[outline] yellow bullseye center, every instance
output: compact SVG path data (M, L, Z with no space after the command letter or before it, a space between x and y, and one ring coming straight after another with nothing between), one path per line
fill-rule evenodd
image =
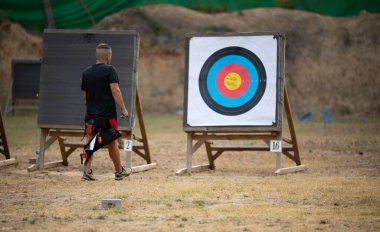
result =
M227 89L232 91L237 89L241 86L242 80L241 76L239 74L232 72L233 73L228 73L226 77L224 79L224 84Z

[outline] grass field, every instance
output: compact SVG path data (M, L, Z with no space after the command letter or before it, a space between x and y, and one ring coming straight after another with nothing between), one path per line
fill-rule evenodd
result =
M230 152L222 155L216 162L216 170L184 176L176 176L175 171L186 166L186 135L182 130L182 117L174 115L168 116L146 116L145 120L152 157L158 168L142 173L136 173L125 180L117 182L113 178L112 164L105 150L97 151L94 162L94 170L98 180L94 182L84 182L80 180L79 150L69 157L69 166L27 173L28 159L34 156L39 142L39 134L35 116L24 116L8 117L4 119L11 156L17 158L19 165L0 168L0 231L218 231L380 231L380 124L379 120L359 121L339 121L326 127L320 122L295 125L301 153L301 161L308 168L302 172L279 176L275 176L275 155L268 152ZM101 201L105 198L122 198L122 207L106 210L101 208ZM60 158L58 146L54 145L46 152L46 161L52 161ZM201 148L194 157L193 164L201 164L207 161L205 149ZM143 164L142 159L134 155L133 160L134 165ZM292 166L292 162L284 157L284 166Z

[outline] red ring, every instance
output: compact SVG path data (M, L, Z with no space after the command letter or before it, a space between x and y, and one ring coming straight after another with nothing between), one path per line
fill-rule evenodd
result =
M233 99L241 97L248 89L250 83L248 82L250 81L248 72L241 66L236 64L231 64L222 68L218 73L216 79L216 85L217 89L222 96L231 99ZM225 87L224 82L225 77L232 72L239 74L242 79L241 84L239 88L235 90L230 90Z

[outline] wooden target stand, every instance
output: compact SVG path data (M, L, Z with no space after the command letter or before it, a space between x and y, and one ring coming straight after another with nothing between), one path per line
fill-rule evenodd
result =
M301 171L305 169L305 166L301 164L296 135L288 96L286 88L284 86L284 108L288 124L290 134L290 138L283 137L281 132L256 132L252 133L243 131L243 128L239 131L223 133L223 131L217 132L200 131L198 132L187 132L187 167L177 170L176 175L181 175L211 170L215 170L215 160L227 151L270 151L270 140L278 140L282 141L282 152L276 152L276 161L275 174L284 174ZM238 146L222 146L212 145L215 140L223 141L224 140L263 140L268 145ZM192 166L192 158L195 153L204 143L209 163L210 164ZM296 166L282 168L282 154L288 158L295 162Z
M77 149L83 149L85 143L81 142L70 142L66 139L71 137L84 138L84 129L79 130L46 128L41 128L40 147L36 154L36 158L29 159L32 165L27 168L28 172L61 166L68 166L68 157ZM156 167L156 163L152 163L149 148L147 135L144 122L142 108L137 89L136 88L135 108L137 115L141 134L141 138L136 136L132 131L125 131L121 130L122 138L128 140L132 140L138 143L138 145L134 145L131 151L126 151L126 167L132 169L132 172L142 172ZM58 140L62 160L50 162L45 162L45 154L47 149L56 142ZM146 161L147 165L132 166L132 151L134 152ZM124 144L121 144L119 139L119 148L122 148Z
M4 118L10 113L14 116L15 114L15 110L37 110L38 106L35 102L38 100L40 68L41 66L41 61L38 59L13 59L12 62L12 80L10 85L5 107ZM25 100L29 100L28 104L26 103L20 104L18 103L20 100L25 102ZM35 103L32 103L29 101L33 101Z
M137 146L126 146L127 166L136 172L152 168L155 164L151 163L148 141L145 129L140 101L137 90L137 65L139 38L137 31L70 30L46 29L43 36L43 55L41 66L39 89L38 126L41 130L40 143L36 156L30 160L31 164L27 171L39 170L68 164L68 157L78 148L83 149L85 144L84 137L84 123L83 119L86 112L85 106L81 103L82 95L81 91L73 86L79 86L81 82L79 78L85 68L93 64L94 60L94 52L97 45L105 42L111 45L113 49L112 65L118 69L120 89L125 91L123 95L125 105L129 113L129 117L125 120L119 120L119 129L122 133L122 138L128 140L128 145L134 139ZM59 146L62 160L50 162L45 162L45 155L49 147L57 142ZM131 156L133 150L149 164L141 167L132 167ZM137 110L137 114L140 125L141 138L137 138L133 133L133 125Z
M0 167L9 165L14 164L16 163L16 159L10 157L9 146L8 148L7 140L5 132L4 124L3 122L1 110L0 111L0 153L4 155L6 159L1 161L0 162Z
M278 32L258 32L254 33L242 33L226 34L222 33L210 34L189 34L186 41L186 61L183 128L187 135L187 161L186 168L180 169L175 174L180 175L215 169L215 161L226 151L270 151L276 153L276 161L275 174L283 174L305 170L305 166L301 164L299 152L288 95L284 82L285 74L285 35ZM221 83L226 72L240 73L240 80L246 75L241 69L248 73L252 71L252 76L261 91L256 94L267 92L259 98L267 103L254 106L256 111L241 113L239 108L233 105L239 105L239 97L223 97L219 92L224 90ZM192 165L192 158L196 151L205 144L208 161L208 164L195 166ZM222 141L264 141L263 145L231 145ZM282 116L284 109L286 116L290 134L290 138L283 137L282 131ZM297 164L292 167L282 168L282 154ZM232 109L232 113L224 115L223 111ZM218 103L223 102L227 104L222 106ZM254 67L246 64L253 63ZM227 79L228 83L233 79ZM253 89L247 89L247 91L253 91Z

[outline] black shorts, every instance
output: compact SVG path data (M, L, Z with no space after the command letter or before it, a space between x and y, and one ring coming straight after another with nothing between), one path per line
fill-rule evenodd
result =
M116 118L107 119L103 117L93 118L86 116L85 121L85 134L89 136L94 135L100 131L100 130L104 130L109 128L113 128L117 130L118 130L118 126Z

